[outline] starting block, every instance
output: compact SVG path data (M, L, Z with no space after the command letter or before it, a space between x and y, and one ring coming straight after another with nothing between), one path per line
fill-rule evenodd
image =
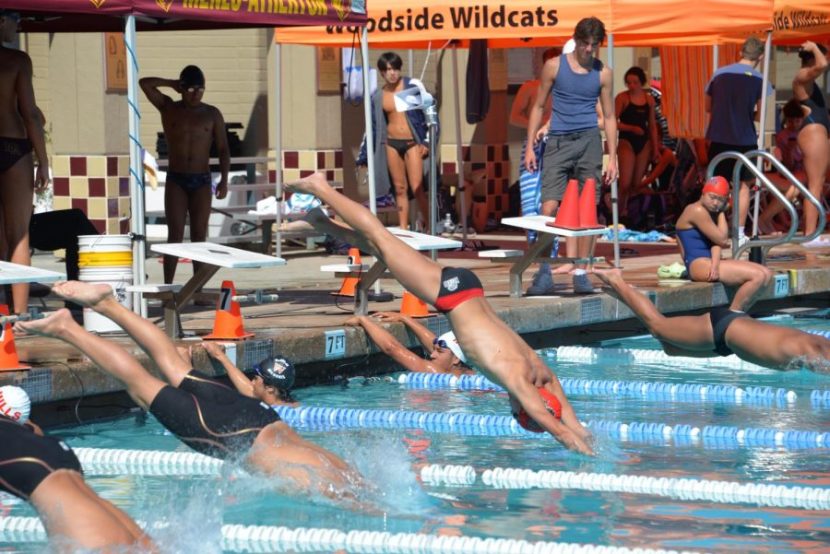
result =
M152 251L165 255L188 258L203 264L186 283L177 290L172 288L167 290L151 291L163 294L165 327L168 336L179 339L182 335L180 320L179 306L185 305L193 296L195 292L201 289L221 268L238 269L255 269L267 267L281 266L287 264L284 259L244 250L216 243L204 242L200 243L177 243L155 244L150 247ZM171 285L144 285L163 289ZM260 295L261 299L271 295Z

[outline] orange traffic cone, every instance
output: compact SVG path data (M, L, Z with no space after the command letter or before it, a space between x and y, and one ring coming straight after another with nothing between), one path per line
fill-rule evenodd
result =
M412 317L426 317L430 316L428 307L426 303L416 296L408 291L404 291L400 311L401 315L406 315Z
M31 367L20 363L16 348L12 331L12 324L6 323L0 331L0 371L13 371L30 368ZM5 316L9 316L9 311L8 306L4 304L0 306L0 315Z
M213 340L233 340L246 339L254 336L254 333L245 333L239 302L232 300L236 293L234 285L232 281L222 281L220 296L217 302L217 306L213 330L212 333L203 337L204 339Z
M332 294L340 296L354 297L359 278L350 276L343 279L340 289ZM361 260L359 248L350 248L348 252L348 265L358 265L362 263Z
M592 229L603 228L603 225L598 224L596 198L596 181L592 178L588 178L585 182L582 192L579 199L579 227L586 229Z
M548 226L573 230L580 228L579 215L579 192L578 181L572 178L568 183L564 196L561 202L554 222L547 223Z

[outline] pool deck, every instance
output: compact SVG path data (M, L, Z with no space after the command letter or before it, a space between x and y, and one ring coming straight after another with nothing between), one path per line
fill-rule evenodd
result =
M287 266L259 270L219 271L205 288L217 291L223 279L233 279L238 294L258 288L280 295L279 301L271 304L242 306L245 330L256 335L231 347L230 354L241 368L248 368L273 351L279 351L297 364L299 385L328 381L336 375L365 375L391 369L392 363L368 344L363 330L342 326L351 313L353 299L333 296L341 281L331 273L320 272L321 265L345 262L344 256L330 256L322 252L293 254L286 250ZM439 262L471 268L483 282L487 297L499 315L535 348L589 343L604 339L641 334L644 330L624 305L607 294L573 295L568 276L556 276L562 287L557 296L511 298L508 293L508 264L491 262L468 252L441 254ZM83 406L92 418L96 412L94 403L107 404L112 398L103 395L124 391L120 383L101 372L75 350L59 341L38 337L16 337L18 355L32 370L0 372L0 384L16 384L26 388L40 412L48 411L54 417L42 418L57 422L62 419L57 412L72 413L65 406L84 396ZM782 309L824 308L830 306L830 248L809 249L791 245L772 249L767 265L776 272L777 288L774 281L753 310L754 314ZM623 243L624 251L634 255L622 259L625 279L648 294L664 313L687 313L728 302L726 292L722 284L694 283L659 283L655 272L659 266L680 261L676 248ZM187 336L183 344L199 344L199 336L211 332L215 311L210 307L187 306L182 312L182 324ZM392 302L370 302L370 311L398 311L403 287L391 279L381 279L382 288L396 296ZM35 256L34 266L63 272L62 264L49 253ZM218 373L202 349L194 348L194 367L209 373ZM132 351L146 368L152 364L125 335L111 335L112 339ZM154 257L147 262L148 281L161 283L161 264ZM507 239L520 245L521 235L480 235L476 238L486 244ZM422 321L438 333L449 329L445 317L436 315ZM415 339L396 323L389 328L404 344L415 347ZM338 345L337 335L344 337L342 352L327 352L327 331L330 345ZM192 274L190 264L180 264L178 276L182 281ZM161 321L159 304L150 304L150 319ZM47 298L49 310L63 305L55 298ZM531 279L529 270L525 277L525 289ZM609 253L608 245L597 254Z

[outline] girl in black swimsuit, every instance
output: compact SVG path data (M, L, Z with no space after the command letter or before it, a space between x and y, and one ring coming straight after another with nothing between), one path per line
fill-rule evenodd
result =
M801 66L793 82L793 95L801 104L805 112L804 121L798 135L798 144L803 154L804 167L807 174L808 188L816 198L821 198L830 156L830 144L827 139L830 134L830 121L823 93L815 81L828 70L827 49L808 40L800 47ZM804 230L806 236L816 232L818 217L817 208L811 202L804 202Z
M649 160L659 157L659 139L655 117L653 97L642 89L647 79L644 72L640 67L632 67L625 74L625 80L628 90L616 95L615 108L618 114L619 142L618 150L619 170L619 196L620 216L624 218L628 217L629 197L633 189L639 188L647 169Z

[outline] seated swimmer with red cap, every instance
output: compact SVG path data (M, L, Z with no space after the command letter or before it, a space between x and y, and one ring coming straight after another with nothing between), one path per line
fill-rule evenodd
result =
M681 252L691 280L701 282L721 282L726 286L737 288L729 308L735 312L744 312L749 309L772 278L772 272L764 266L750 261L729 259L721 259L722 250L729 247L729 229L725 213L730 192L729 183L722 177L716 176L709 179L704 186L699 200L688 205L677 220L676 229Z

